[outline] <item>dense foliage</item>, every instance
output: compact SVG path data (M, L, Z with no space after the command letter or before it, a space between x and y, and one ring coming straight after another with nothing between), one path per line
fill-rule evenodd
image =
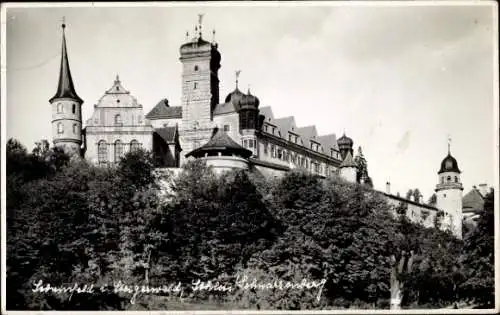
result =
M162 178L172 183L168 196L159 197L158 179L149 153L141 150L128 153L116 167L96 167L80 160L71 160L62 152L41 141L30 154L18 141L9 140L7 150L7 309L115 309L119 310L162 309L250 308L255 309L368 308L388 308L390 295L391 256L400 257L405 252L415 252L415 269L400 278L404 283L404 307L441 307L466 298L487 306L492 297L479 301L480 297L492 293L493 277L493 199L486 205L488 215L481 217L476 229L466 236L465 247L448 233L415 225L401 215L394 217L383 195L364 186L347 183L337 178L322 179L307 173L291 172L280 179L267 180L255 173L230 172L217 176L200 161L189 162L175 179ZM190 284L199 280L222 284L234 284L243 279L266 284L279 280L297 283L305 280L323 285L307 289L282 288L250 289L234 286L232 291L184 289L182 299L171 293L142 294L131 304L130 294L111 290L97 294L42 294L31 291L39 280L56 285L93 283L97 287L114 286L120 280L123 284L157 286L179 282Z

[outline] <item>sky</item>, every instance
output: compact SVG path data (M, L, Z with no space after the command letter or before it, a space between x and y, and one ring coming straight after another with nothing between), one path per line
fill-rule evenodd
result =
M383 191L388 180L391 184L391 192L405 194L408 189L419 188L426 200L433 193L441 161L446 156L450 136L452 155L459 161L465 193L478 184L494 185L498 128L495 92L498 83L494 81L497 35L495 2L473 5L358 4L284 5L245 4L241 5L189 4L155 7L112 6L8 8L6 14L6 72L6 104L2 104L6 114L7 138L16 138L31 150L35 141L51 138L51 108L48 101L56 92L61 52L61 20L64 15L70 66L77 93L83 100L83 122L90 117L93 107L119 74L124 87L142 103L146 114L160 99L167 98L172 106L180 105L181 71L178 48L185 42L186 30L192 34L200 13L204 14L203 22L204 38L211 40L213 28L222 58L219 72L221 101L235 88L234 70L241 70L239 87L245 91L248 87L260 100L261 106L271 106L276 117L294 116L298 126L315 125L319 134L335 133L339 138L344 132L354 140L355 149L362 147L375 188Z

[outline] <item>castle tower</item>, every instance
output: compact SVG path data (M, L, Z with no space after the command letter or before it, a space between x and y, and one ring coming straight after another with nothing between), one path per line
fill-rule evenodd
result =
M76 94L70 71L66 45L65 32L65 25L63 21L62 28L62 48L60 70L57 92L49 101L52 107L52 132L53 142L55 146L62 147L68 154L73 155L81 156L82 134L82 120L81 107L83 100Z
M338 139L337 141L341 156L342 160L345 160L347 156L347 153L350 153L352 157L353 153L353 140L345 135L345 131L343 135L343 136Z
M459 170L457 160L450 154L450 146L448 143L448 155L443 160L438 175L439 181L435 189L437 198L436 203L437 208L444 211L443 228L446 229L450 229L455 236L460 239L462 238L462 222L463 218L462 209L462 203L463 187L460 178L461 171Z
M259 111L258 107L260 102L258 98L252 95L248 89L247 94L242 96L238 102L239 106L239 126L243 147L251 151L253 156L258 156L257 147L258 147L257 142L256 130L258 129L258 121Z
M212 119L212 113L214 108L219 102L219 84L218 71L220 67L221 56L217 49L218 45L214 42L208 42L202 38L202 19L203 15L199 15L199 24L195 28L194 38L180 47L180 60L182 64L182 125L179 131L180 143L184 152L189 152L208 142L212 135L214 126ZM181 166L185 160L184 156L181 157Z
M340 176L345 180L352 183L356 183L357 181L357 166L353 159L351 152L347 151L346 156L345 158L340 166Z

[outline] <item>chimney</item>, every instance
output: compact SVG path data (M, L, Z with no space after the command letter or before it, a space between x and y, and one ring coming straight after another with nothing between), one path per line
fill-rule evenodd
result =
M386 182L386 193L388 194L392 193L390 191L390 182Z
M485 183L477 185L479 186L478 189L481 194L483 197L487 195L488 191L487 184Z

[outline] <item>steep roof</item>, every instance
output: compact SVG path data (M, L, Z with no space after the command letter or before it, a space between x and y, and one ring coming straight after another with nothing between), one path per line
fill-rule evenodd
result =
M237 113L239 110L239 106L237 103L233 102L227 102L225 103L217 104L214 109L213 114L214 115L219 115L231 113Z
M357 167L356 163L355 163L353 158L350 152L348 152L345 159L344 160L340 166L340 168L347 167Z
M464 213L473 212L479 212L483 211L484 207L484 198L479 191L475 188L468 193L464 196L462 200L463 206L463 211Z
M316 127L313 125L309 125L311 126L308 126L297 128L297 132L301 137L304 146L310 148L310 144L311 140L318 142L317 135Z
M291 131L295 133L297 133L296 127L295 120L293 116L289 116L287 117L279 118L274 120L274 124L279 128L282 138L286 138L289 131Z
M336 138L336 136L333 132L332 134L324 135L316 137L321 144L324 149L332 148L337 151L339 150ZM324 152L325 154L329 154L331 152Z
M182 107L180 106L175 106L173 107L169 106L168 101L167 99L164 99L157 103L157 104L146 116L147 119L171 119L182 118Z
M251 157L252 152L244 148L233 140L232 140L230 136L221 129L217 129L216 133L212 137L206 144L186 154L186 157L192 156L197 157L203 157L205 153L210 152L232 152L237 154L245 158Z
M177 132L177 128L174 126L170 126L172 127L157 128L153 131L156 133L167 143L169 144L171 143L175 143Z
M52 103L55 100L61 98L67 98L75 100L81 104L83 101L77 94L75 90L70 70L68 57L67 52L65 34L64 30L65 28L65 23L62 26L63 31L62 38L62 48L60 68L59 78L57 91L53 97L48 101Z

